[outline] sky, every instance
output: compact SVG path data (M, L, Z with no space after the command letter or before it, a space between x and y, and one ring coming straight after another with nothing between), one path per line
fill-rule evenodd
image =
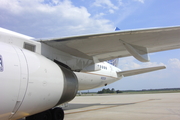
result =
M122 30L137 29L157 27L180 26L180 0L112 0L1 0L0 5L0 27L8 29L17 32L30 36L37 38L49 38L70 36L77 35L110 32L114 31L114 27L118 27ZM139 75L124 78L103 88L112 88L116 90L138 90L147 89L170 88L180 88L180 49L179 49L155 53L150 54L151 61L147 63L142 63L138 61L132 57L121 58L119 61L119 68L123 70L133 69L161 65L166 65L167 68L165 70ZM88 90L91 91L97 91L103 89L98 87L98 89Z

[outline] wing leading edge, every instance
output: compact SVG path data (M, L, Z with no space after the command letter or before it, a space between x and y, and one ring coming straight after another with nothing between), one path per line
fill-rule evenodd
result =
M180 48L180 26L175 27L158 28L144 29L138 30L118 31L110 33L97 34L89 35L78 36L62 38L49 39L43 40L38 40L41 42L66 53L76 57L92 60L96 57L96 61L100 62L113 59L116 58L120 58L128 56L133 56L137 59L142 62L146 62L149 61L148 53Z

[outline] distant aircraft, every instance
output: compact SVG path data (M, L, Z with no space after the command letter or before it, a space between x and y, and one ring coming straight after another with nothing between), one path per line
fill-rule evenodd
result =
M12 120L26 117L27 120L60 120L64 118L64 113L62 109L55 106L71 101L75 97L78 90L85 90L105 86L124 77L143 73L162 69L166 66L161 66L124 71L122 71L118 68L114 66L116 61L114 62L108 60L130 56L134 57L141 62L148 62L149 60L148 53L180 48L180 26L175 27L156 28L136 30L118 31L110 33L97 34L49 39L37 39L17 33L1 28L0 29L0 97L1 95L0 104L0 120ZM112 62L112 65L104 61Z

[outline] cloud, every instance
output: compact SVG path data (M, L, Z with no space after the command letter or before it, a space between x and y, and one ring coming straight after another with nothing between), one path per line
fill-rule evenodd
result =
M97 7L101 7L107 9L108 9L109 13L114 13L114 10L118 10L118 7L113 4L110 0L94 0L96 1L92 4ZM120 3L120 2L119 1L119 3Z
M18 4L20 4L20 2L16 0L12 0L8 1L9 0L3 0L5 1L1 1L0 4L0 8L6 10L8 9L8 12L13 13L15 14L20 12L21 10L22 12L22 7Z
M133 0L139 2L144 3L144 0Z
M95 5L93 6L102 7L114 9L118 9L118 7L113 4L110 0L94 0L96 1L92 4Z
M117 0L118 4L118 6L122 6L123 4L122 0Z
M152 67L157 66L161 66L166 64L154 62L148 62L144 63L138 62L135 58L131 57L127 57L125 58L121 58L119 61L119 65L118 65L120 69L124 70L128 70L142 68Z
M82 6L80 7L75 6L70 0L58 1L60 0L23 0L6 0L8 1L4 1L0 2L0 13L1 15L0 24L6 28L9 29L25 34L35 37L43 38L46 37L54 37L67 36L83 34L95 33L104 32L108 32L113 30L114 26L108 19L105 19L101 17L96 17L92 15L88 12L87 8ZM98 14L102 16L103 16L103 12L102 14Z
M96 18L98 18L96 19L101 18L105 15L107 15L101 12L97 14L93 17Z
M134 14L137 14L136 11L141 8L142 4L143 2L144 4L144 0L117 0L115 5L119 8L116 10L114 10L114 14L116 14L116 17L115 24L119 24L123 21L130 16Z
M173 58L168 61L169 65L171 68L180 69L180 60L176 58Z
M107 32L111 32L114 30L115 24L118 24L136 11L138 3L133 0L129 0L125 1L121 0L117 0L113 1L109 0L96 0L93 2L88 2L89 5L81 3L77 2L75 6L71 0L3 0L0 4L0 23L1 27L2 27L34 37L38 38L57 37L77 35L85 34L98 33ZM87 5L86 6L81 5Z
M115 10L110 9L109 12L110 13L112 13L113 15L114 11Z

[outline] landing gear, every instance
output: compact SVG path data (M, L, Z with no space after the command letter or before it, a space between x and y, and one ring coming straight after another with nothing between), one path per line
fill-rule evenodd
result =
M63 120L64 118L64 112L62 108L54 108L52 111L52 116L53 120Z
M58 107L51 110L48 110L34 115L27 117L26 116L26 120L63 120L64 118L64 112L62 108L58 108Z

